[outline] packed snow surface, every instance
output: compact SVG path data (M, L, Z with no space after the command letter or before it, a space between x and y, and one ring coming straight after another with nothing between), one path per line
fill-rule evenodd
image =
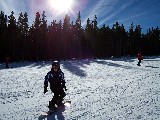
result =
M44 78L47 73L51 68L51 61L37 62L18 62L12 63L10 69L5 69L4 63L0 63L0 120L57 120L55 119L62 120L139 120L137 119L146 120L160 120L160 57L145 57L141 64L141 66L137 66L138 60L135 58L128 57L128 58L95 59L85 60L79 60L61 61L61 68L64 73L66 82L67 90L65 100L71 100L71 106L59 111L52 115L47 117L41 115L43 111L48 111L47 104L48 106L48 101L52 99L52 94L50 90L45 94L43 94L43 86Z

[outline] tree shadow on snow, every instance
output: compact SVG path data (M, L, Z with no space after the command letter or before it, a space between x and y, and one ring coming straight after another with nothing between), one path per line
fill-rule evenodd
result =
M86 62L86 63L83 61L84 62L78 61L67 61L64 65L62 62L63 67L68 70L72 73L76 75L81 77L85 77L86 75L86 71L85 71L80 68L85 67L84 64L86 64L90 64Z
M135 59L134 61L135 57L131 57L127 58L128 57L124 57L120 58L115 58L109 59L107 60L118 61L130 62L130 63L135 61Z
M64 118L63 113L65 111L65 107L64 109L59 110L51 115L45 116L47 115L40 115L38 119L39 120L65 120L65 116Z
M37 67L39 69L45 67L46 65L50 65L51 63L52 62L44 61L42 62L14 62L9 64L9 70L11 67L11 69L25 67L32 68L33 67ZM0 69L6 69L5 66L5 64L3 63L1 64L0 65Z
M61 63L64 68L65 69L66 69L72 73L76 75L81 77L85 77L87 75L86 72L88 72L82 69L83 68L87 67L84 65L91 65L89 64L94 63L110 66L119 67L127 69L135 68L131 66L117 64L117 63L113 61L122 61L127 62L131 63L129 62L134 62L134 60L132 59L122 59L114 58L112 59L108 59L106 60L110 60L114 62L110 62L103 59L92 59L82 60L78 60L64 61Z
M150 66L144 66L147 67L154 68L158 68L160 67Z
M159 58L160 58L160 56L144 56L144 60L147 61L160 61L160 59L156 59Z
M160 61L160 60L156 59L147 59L145 60L144 58L144 61Z
M127 69L130 69L134 67L123 65L122 65L115 63L102 60L97 60L99 61L94 61L98 64L107 65L108 66L119 67Z

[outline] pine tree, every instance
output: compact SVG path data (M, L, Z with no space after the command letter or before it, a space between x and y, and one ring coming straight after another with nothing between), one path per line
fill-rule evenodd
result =
M3 14L5 13L1 11L0 16L0 61L4 61L4 57L8 54L7 51L7 15Z
M87 47L87 51L86 55L87 53L89 57L94 57L94 47L93 38L94 40L93 35L93 23L91 23L89 18L88 17L86 26L85 31L85 36Z
M75 25L72 24L72 38L73 36L72 41L72 49L73 53L72 51L72 57L77 58L81 58L82 54L82 44L83 32L81 24L81 19L80 10L79 13L78 13Z
M27 53L27 49L29 49L28 46L28 27L29 29L28 20L28 16L26 12L25 11L24 15L23 15L22 11L19 15L18 22L17 21L18 33L18 44L17 42L18 47L17 50L20 51L18 56L19 56L19 59L24 60L26 60L29 55Z
M70 16L67 14L66 14L64 19L63 26L63 33L62 40L62 44L63 48L62 46L63 51L62 49L63 53L63 58L66 59L67 59L69 55L68 56L69 50L70 42L69 44L70 40L70 30L71 26L70 21Z
M34 24L34 28L33 37L34 35L33 42L35 50L34 48L35 53L34 51L33 53L34 59L39 60L40 54L40 50L39 52L40 46L40 26L42 21L41 20L39 11L38 13L37 11L35 20Z
M16 20L14 16L14 12L12 11L10 16L8 16L8 31L7 29L8 33L7 31L8 36L6 37L8 37L7 40L7 45L8 43L7 47L7 51L10 56L14 59L16 60L16 46L17 40L16 42L17 38L17 35L18 37L17 32Z
M42 22L39 29L40 29L40 34L39 47L39 51L40 55L39 55L41 60L44 60L45 59L46 49L45 50L47 43L46 45L47 37L47 20L44 18L46 18L45 11L43 11L42 18Z
M23 33L24 37L23 35L24 43L24 54L22 59L26 60L27 58L27 61L30 57L30 56L29 52L28 52L30 48L29 47L30 43L29 42L29 29L28 18L28 14L25 12L23 16L24 16L23 19Z

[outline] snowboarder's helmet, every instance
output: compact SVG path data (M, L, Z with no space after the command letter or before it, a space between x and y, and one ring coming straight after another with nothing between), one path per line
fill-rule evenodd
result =
M54 62L53 60L52 67L52 68L57 67L59 68L57 69L60 69L60 65L59 61L55 60Z

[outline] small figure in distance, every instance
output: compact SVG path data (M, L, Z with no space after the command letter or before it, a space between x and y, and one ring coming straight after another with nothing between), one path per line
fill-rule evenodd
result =
M142 53L139 51L137 58L138 56L138 64L136 65L141 66L140 64L143 59Z
M9 68L10 59L9 55L6 55L5 60L5 64L6 68Z

